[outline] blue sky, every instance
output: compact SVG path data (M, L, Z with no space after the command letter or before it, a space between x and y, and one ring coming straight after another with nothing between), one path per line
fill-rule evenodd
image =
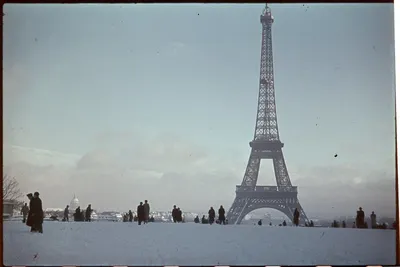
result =
M76 156L76 163L96 154L100 149L105 156L113 149L112 165L116 173L131 167L129 161L123 166L114 166L122 158L143 161L138 168L148 163L160 175L158 187L169 173L162 163L153 162L156 154L165 153L159 160L176 157L175 163L168 163L176 177L201 176L205 183L215 185L216 197L205 201L205 207L222 203L228 207L233 200L235 185L241 181L250 151L248 143L253 136L257 103L261 37L261 25L259 19L264 5L213 5L187 4L180 5L5 5L3 55L3 65L5 97L4 114L4 143L11 147L7 155L9 172L16 172L22 163L31 165L31 172L20 178L22 187L27 190L34 184L51 199L49 186L39 185L32 177L46 177L42 170L34 171L36 152L21 159L14 147L33 148ZM326 186L340 186L338 180L343 179L341 186L348 188L352 183L357 193L338 191L326 203L343 200L333 204L338 209L349 213L363 205L373 205L367 196L376 193L376 208L394 213L394 59L393 4L324 4L288 5L272 4L271 8L274 16L273 35L276 98L280 136L285 145L284 153L293 183L299 185L299 198L306 210L323 212L324 208L313 203L327 195L314 193L316 187L324 191ZM55 188L79 175L89 182L88 176L103 177L104 171L91 165L90 174L75 170L78 163L71 167L65 180L53 181ZM188 156L182 153L198 153L203 165L181 170ZM127 198L112 204L104 203L93 194L86 200L105 208L135 201ZM140 191L151 190L138 180L150 179L134 175L125 179ZM40 162L44 166L51 166L51 171L60 172L55 155L51 160ZM200 209L204 203L188 200L187 208ZM71 191L55 204L62 206L73 196ZM385 183L386 187L379 194L370 189ZM193 178L183 178L191 189ZM149 153L146 160L137 145ZM346 206L350 194L355 202ZM165 201L154 200L162 209ZM88 195L82 183L81 195ZM177 179L170 183L183 187ZM206 172L213 167L218 174ZM180 150L173 154L170 149Z

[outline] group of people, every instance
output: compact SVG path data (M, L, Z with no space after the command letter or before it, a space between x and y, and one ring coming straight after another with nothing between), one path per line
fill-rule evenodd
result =
M227 224L227 221L225 217L225 210L222 205L221 205L218 211L218 216L217 220L215 220L216 214L214 209L212 208L214 207L210 207L210 209L208 212L208 219L206 219L205 215L202 216L201 223L204 224L213 224L214 222L218 224ZM196 216L194 220L195 223L200 223L200 222L200 220L198 216Z
M356 220L353 224L353 228L368 228L368 225L366 221L365 220L365 214L362 208L363 207L359 207L359 210L357 211ZM371 228L374 229L386 229L386 224L378 224L377 222L376 215L374 211L371 212L370 218ZM395 221L392 226L394 228L396 228Z
M21 212L23 216L23 223L26 223L27 226L31 227L31 232L36 232L43 233L43 224L44 214L42 206L42 202L37 191L33 194L31 193L27 194L27 196L29 200L29 207L27 203L25 203L21 210Z
M172 218L174 223L179 223L184 222L184 219L183 218L181 209L179 207L177 208L175 204L173 207L172 214Z
M21 209L21 213L23 216L23 221L27 226L31 227L31 232L36 232L43 233L43 224L44 214L42 206L42 201L39 196L38 192L26 194L29 200L29 207L26 202ZM138 225L145 224L155 219L149 217L150 211L150 205L146 199L143 204L141 201L137 209L137 216L134 216L131 210L124 216L124 221L138 221ZM218 211L218 217L216 221L216 211L211 206L208 212L208 219L203 215L201 222L203 224L211 224L215 223L224 225L228 223L225 217L225 210L222 205L221 205ZM74 221L85 221L90 222L93 210L90 203L84 212L79 207L75 210L74 217ZM369 228L365 220L365 215L361 206L357 212L356 220L353 224L353 228ZM181 209L174 204L172 212L172 218L174 223L184 222ZM371 228L375 229L380 228L376 220L376 215L373 210L370 217L371 221ZM298 226L300 214L296 207L293 214L293 225ZM69 221L69 205L67 205L64 211L64 216L63 221ZM339 223L335 220L331 227L339 227ZM194 220L195 223L200 223L200 220L197 215ZM309 227L315 226L312 220L310 223L305 225ZM346 224L343 220L342 227L346 229ZM281 226L286 226L286 222L285 220ZM257 225L262 225L262 221L260 220Z
M128 213L123 214L123 222L133 222L131 221L137 222L138 220L138 216L134 216L131 210L129 210ZM154 222L155 220L153 216L149 216L148 222Z
M74 214L73 213L74 221L83 221L90 222L91 220L91 215L93 211L92 207L91 209L91 204L89 204L85 211L80 210L80 206L77 207ZM64 216L62 220L68 222L69 220L69 206L68 204L64 210Z
M138 225L141 225L143 221L144 225L145 224L149 222L150 206L147 200L145 200L145 203L141 202L137 208L137 217ZM129 220L132 217L133 220L133 215L131 210L129 216L130 216Z

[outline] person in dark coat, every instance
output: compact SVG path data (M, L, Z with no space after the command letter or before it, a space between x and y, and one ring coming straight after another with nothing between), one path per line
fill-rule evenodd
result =
M358 211L357 210L356 223L356 227L359 228L364 228L365 223L364 222L365 216L364 212L361 207L360 207Z
M262 221L261 218L258 222L258 225L261 226L262 225Z
M137 208L137 209L138 225L142 225L141 224L145 219L145 211L144 207L143 202L140 202L140 204Z
M29 200L29 210L27 219L26 224L29 227L31 227L31 232L32 230L33 224L32 215L31 217L31 213L30 209L31 210L33 195L34 194L30 193L28 194L27 195L27 196ZM34 229L33 231L35 231Z
M90 222L91 222L91 215L93 211L91 207L91 204L89 204L87 208L85 214L86 212L85 217L85 221Z
M298 209L296 208L293 215L293 221L294 225L298 226L299 224L299 217L300 215Z
M67 205L64 211L64 216L63 221L67 221L68 223L69 219L69 205Z
M282 224L284 226L288 225L287 224L285 220L284 220ZM280 226L281 226L281 225L280 224Z
M149 220L150 208L148 201L149 200L145 200L144 207L144 223L148 223Z
M376 229L377 223L376 219L376 215L373 210L370 216L371 222L371 227L372 229Z
M178 214L177 210L178 211L176 207L176 205L173 206L172 214L173 222L176 223L177 221L177 214L178 216L177 212Z
M39 233L43 233L43 220L44 215L42 207L42 202L39 196L39 192L35 192L32 200L31 203L30 211L32 219L33 224L31 229L31 233L32 232L38 231Z
M129 218L129 222L132 222L133 220L133 214L131 210L129 210L128 214Z
M225 226L225 211L222 205L221 205L218 212L219 216L218 218L219 222L219 224L224 224Z
M27 217L29 213L29 208L27 204L28 203L25 203L21 210L21 214L23 215L23 219L22 221L25 225Z
M177 221L178 223L183 221L182 212L178 206L177 211Z
M205 217L205 216L204 214L201 220L202 225L203 224L207 224L208 222L208 221Z
M208 215L208 220L210 225L214 223L215 217L215 209L214 211L213 207L211 207L208 213L209 217Z
M82 213L80 209L80 207L79 205L76 209L74 215L73 213L74 219L74 221L81 221L82 216L81 213Z
M197 215L194 220L195 223L199 223L200 221L199 217L197 216L199 215Z

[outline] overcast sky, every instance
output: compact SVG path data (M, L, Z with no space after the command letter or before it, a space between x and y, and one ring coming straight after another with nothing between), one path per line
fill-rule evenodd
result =
M169 210L175 203L184 210L205 211L211 206L223 205L228 209L233 202L236 185L241 183L250 152L249 143L254 134L258 89L261 37L260 15L264 5L208 5L196 4L176 5L17 5L5 4L4 9L3 75L4 101L4 163L6 172L17 178L24 193L40 191L44 207L65 207L76 193L82 206L89 204L100 210L126 210L135 208L140 200L149 199L153 210ZM353 214L361 205L369 216L372 209L378 214L395 215L394 115L394 63L393 4L322 4L292 5L272 4L271 8L274 16L273 35L276 98L280 136L285 145L284 154L292 182L299 187L299 199L308 216ZM271 161L262 161L259 183L275 185Z

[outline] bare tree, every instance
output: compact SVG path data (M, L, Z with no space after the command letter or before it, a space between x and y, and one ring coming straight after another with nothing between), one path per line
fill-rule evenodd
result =
M20 191L19 184L15 177L8 176L7 174L3 174L3 201L6 200L14 202L21 202L18 200L22 197L22 193Z

